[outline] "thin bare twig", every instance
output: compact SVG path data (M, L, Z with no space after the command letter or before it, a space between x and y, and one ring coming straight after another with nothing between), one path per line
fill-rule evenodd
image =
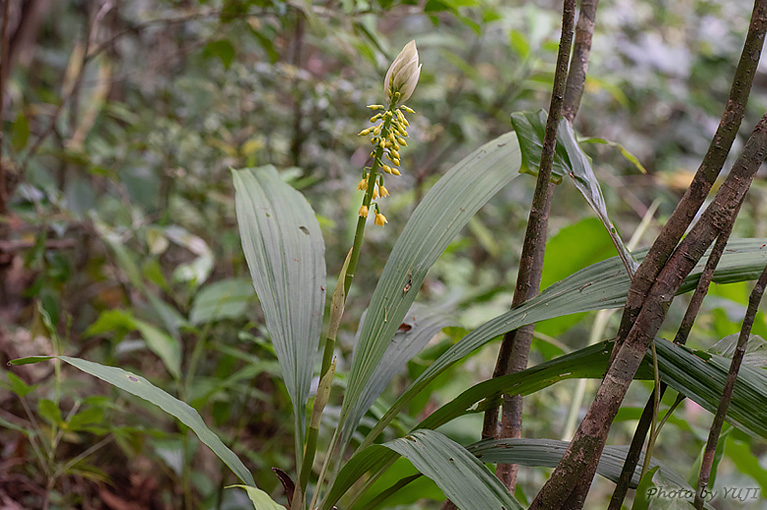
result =
M767 267L765 267L756 284L750 296L746 313L723 390L722 396L711 426L703 457L694 504L695 508L699 510L703 507L704 500L703 495L708 484L713 464L717 444L729 405L731 401L739 370L743 360L753 324L767 284Z
M551 178L558 127L562 115L574 26L575 0L564 0L561 34L554 81L536 186L528 220L512 307L518 306L539 293L547 232L548 220L554 189ZM534 324L508 333L504 336L494 373L494 377L527 369L529 350L533 335ZM504 396L500 436L497 430L497 410L486 411L482 437L521 437L522 409L522 400L520 396ZM498 464L497 476L513 493L518 470L516 465Z

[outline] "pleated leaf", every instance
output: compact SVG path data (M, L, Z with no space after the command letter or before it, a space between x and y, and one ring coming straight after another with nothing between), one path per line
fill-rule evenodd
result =
M570 123L563 119L560 123L558 134L558 138L564 146L567 152L571 166L569 173L576 187L604 225L623 261L630 269L632 274L636 272L638 264L626 246L616 228L610 219L599 182L594 173L589 159L582 150L576 140L574 132Z
M674 389L713 413L718 408L728 371L731 363L731 359L703 351L676 345L666 340L660 339L655 341L661 380ZM767 438L767 370L748 364L743 364L740 369L726 417L727 421L739 428L752 434Z
M467 447L467 450L483 462L490 463L509 463L532 467L556 467L569 445L569 442L549 439L506 439L481 441ZM596 473L609 480L616 482L619 478L629 449L629 445L606 445L600 458ZM690 488L683 476L666 466L655 458L650 458L650 467L658 466L662 471L665 478L682 488ZM634 489L639 484L644 457L644 452L642 452L629 486Z
M542 109L535 112L514 112L511 116L511 121L519 141L522 158L520 172L537 176L539 171L547 118L547 112ZM571 163L558 135L552 167L552 182L559 184L563 175L569 173Z
M157 406L164 411L178 419L195 433L201 441L205 444L225 463L244 484L255 487L255 483L251 474L234 452L229 449L213 431L209 429L195 409L152 384L142 376L126 371L120 368L106 366L82 359L65 356L57 356L63 361L85 372L147 401ZM38 362L52 357L35 357L15 360L9 363L16 365Z
M560 381L575 378L601 379L605 373L612 346L612 342L600 342L518 373L480 382L437 410L415 427L414 431L435 428L465 414L483 412L486 407L498 404L503 393L527 395ZM717 407L730 362L728 358L677 346L665 340L656 340L660 379L712 412ZM727 420L748 432L767 438L767 372L757 367L744 365L738 380ZM346 462L336 478L328 496L328 505L336 502L358 479L361 472L370 472L375 479L395 461L396 457L374 445L363 449ZM555 454L567 447L554 440L537 446L534 442L522 449L504 454L502 446L490 456L480 457L485 462L511 462L531 466L555 466L559 458ZM618 477L627 449L621 445L605 449L599 473L612 481ZM634 378L648 380L653 380L652 362L649 353ZM686 489L684 477L662 465L664 478ZM542 456L534 460L514 457L523 450L532 455L537 451ZM476 446L467 448L475 454L484 452ZM733 274L748 274L729 267ZM635 476L631 483L636 484L639 479ZM651 465L660 464L651 460Z
M361 331L360 339L355 351L349 377L347 393L343 402L341 416L345 436L347 440L367 409L362 393L385 353L396 332L410 308L429 269L453 239L480 207L517 175L520 162L519 149L514 133L507 133L479 148L456 165L432 187L414 212L392 250L372 297Z
M508 463L531 467L556 467L570 442L545 439L506 439L481 441L465 448L481 461L487 463ZM629 447L626 445L606 445L597 467L597 474L614 482L618 481ZM369 499L365 507L370 510L376 508L397 492L420 477L420 473L402 478L386 489ZM681 488L693 491L681 475L652 457L650 467L661 469L666 480ZM637 468L630 483L630 488L636 488L640 481L641 469L644 459L644 453L641 453Z
M494 407L500 404L502 395L505 394L526 396L564 380L573 379L601 379L604 375L612 347L611 342L600 342L522 371L504 376L489 379L476 384L432 413L415 428L435 429L454 419L466 414L483 412L487 407ZM650 364L646 362L641 365L636 377L638 379L653 379L653 373Z
M462 446L438 432L427 430L420 430L407 436L384 443L383 446L410 460L420 472L434 481L451 501L462 510L522 510L523 508L508 492L501 482L473 455Z
M588 267L547 288L530 301L481 325L451 347L421 374L397 400L368 435L362 446L367 446L379 435L404 405L408 402L430 382L451 365L478 348L506 332L528 324L575 313L620 307L624 305L630 281L618 256ZM714 282L727 283L756 279L767 264L767 239L742 239L729 242L715 274ZM679 293L687 292L695 287L708 256L706 254L680 287ZM643 258L646 250L634 254L639 261Z
M306 416L306 407L316 354L318 350L324 309L325 294L323 286L325 282L324 244L320 229L313 210L302 195L282 180L273 165L257 168L232 171L236 193L236 210L243 249L282 371L285 384L292 401L296 418L296 442L299 453L303 444Z
M406 368L407 363L425 347L431 339L445 327L456 324L454 319L446 313L415 302L396 332L384 355L361 393L360 408L369 409L395 376Z

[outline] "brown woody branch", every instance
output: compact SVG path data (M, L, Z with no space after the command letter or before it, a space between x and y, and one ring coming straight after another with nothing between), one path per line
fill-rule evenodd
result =
M699 510L703 507L704 500L703 495L708 484L713 463L718 440L732 397L738 374L746 349L756 314L767 284L767 266L759 278L750 296L746 313L732 360L718 408L713 420L704 452L694 504L695 508Z
M1 79L9 72L8 20L9 14L10 0L5 0L3 7L3 12L2 25L0 29L0 127L0 215L5 214L7 207L7 200L8 198L5 166L2 162L2 144L4 140L4 135L2 127L3 123L2 115L5 97L5 79Z
M575 37L571 62L567 82L563 111L563 116L572 124L579 108L585 85L595 24L598 0L581 0L578 19L575 30Z
M512 307L519 306L539 292L547 232L548 220L554 189L551 179L558 126L562 116L571 48L573 39L575 0L564 0L562 27L554 81L536 186L525 235ZM493 377L524 370L527 366L529 350L533 335L534 324L508 333L504 335ZM520 396L504 397L500 436L497 429L498 414L496 408L486 412L482 433L483 437L521 437L522 401ZM498 464L497 475L512 492L516 484L517 466Z
M712 202L663 268L648 293L643 306L607 373L591 406L557 468L534 500L531 510L555 510L563 508L581 508L591 483L611 425L651 341L661 326L671 301L684 280L704 254L706 250L736 215L756 172L767 155L767 113L756 126L737 161Z

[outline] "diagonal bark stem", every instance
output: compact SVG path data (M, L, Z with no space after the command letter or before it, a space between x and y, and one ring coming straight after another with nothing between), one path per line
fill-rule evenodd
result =
M563 116L572 124L578 111L584 90L590 55L597 10L598 0L581 0L577 24L575 30L574 42L568 77L563 109Z
M732 360L718 408L713 420L704 452L694 504L695 508L699 510L703 508L704 499L703 497L710 477L719 436L731 401L739 370L743 360L753 324L767 284L767 267L765 267L750 296L746 313Z
M712 141L689 187L672 214L664 228L656 239L636 274L628 293L626 306L619 331L613 357L626 337L642 306L646 295L705 200L713 184L720 173L742 121L756 70L762 51L767 23L767 0L756 0L754 6L747 36L733 80L726 108Z
M677 345L684 345L707 292L732 230L734 219L717 238L699 280L674 341ZM630 481L636 468L646 436L650 428L654 409L654 398L651 394L645 407L633 436L631 444L609 505L608 510L620 510L628 490ZM666 383L662 383L659 390L661 399L667 388ZM647 451L646 457L652 453Z
M557 468L536 497L530 509L537 510L577 509L582 507L593 477L611 425L651 341L660 327L672 299L686 277L704 254L706 250L736 215L756 172L767 155L767 113L756 126L737 161L712 202L661 271L648 293L643 306L607 373L591 406Z

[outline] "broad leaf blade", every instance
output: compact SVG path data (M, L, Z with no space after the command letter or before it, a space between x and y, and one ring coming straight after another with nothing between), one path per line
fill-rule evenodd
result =
M226 488L240 488L245 490L253 505L254 510L285 510L285 508L272 500L267 493L255 487L244 485L233 485Z
M731 361L731 359L682 346L678 346L660 338L656 343L661 380L677 391L713 413L718 407ZM743 363L740 369L726 418L733 425L752 434L767 438L767 373L764 369Z
M309 204L300 193L282 181L273 166L232 171L236 193L236 208L243 249L283 374L284 381L292 401L296 418L296 445L300 456L306 420L306 408L316 353L318 349L324 309L325 291L324 245L318 222Z
M520 172L537 176L539 170L547 119L547 112L542 109L536 112L516 112L511 114L511 121L519 141L522 163ZM552 181L558 184L562 181L562 176L568 174L570 170L570 162L567 154L558 136L558 141L556 145L552 170Z
M140 333L149 349L157 355L161 359L172 376L178 381L181 376L181 346L179 341L161 330L148 323L135 319L133 319L133 325Z
M601 342L516 373L483 381L467 389L457 397L439 408L422 421L416 428L435 429L448 422L465 414L483 412L485 408L498 405L503 394L518 395L528 395L561 381L576 378L603 378L613 345L608 342ZM652 379L651 367L644 362L637 374L637 379Z
M195 325L226 319L237 319L245 317L247 310L255 300L254 290L252 282L241 278L231 278L229 279L221 280L203 287L195 296L190 313L190 322Z
M556 467L569 445L569 442L549 439L524 439L506 439L481 441L467 447L467 450L479 458L482 462L491 463L510 463L533 467ZM616 483L619 479L629 447L628 445L606 445L599 461L597 473L601 476ZM663 472L666 479L683 488L690 488L683 476L663 464L654 458L650 458L650 466L660 468ZM630 488L636 488L640 481L641 469L644 459L643 452L630 482Z
M514 133L507 133L479 148L456 165L432 187L411 217L394 247L374 292L361 331L360 340L355 351L346 395L342 405L341 419L344 429L343 437L347 440L367 409L361 395L384 355L396 331L413 303L427 272L458 232L489 199L517 175L520 162L519 149Z

